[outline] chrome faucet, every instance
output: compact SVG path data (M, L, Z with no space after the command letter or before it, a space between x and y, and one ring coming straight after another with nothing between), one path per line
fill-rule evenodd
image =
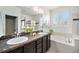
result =
M15 32L15 37L19 37L19 33Z

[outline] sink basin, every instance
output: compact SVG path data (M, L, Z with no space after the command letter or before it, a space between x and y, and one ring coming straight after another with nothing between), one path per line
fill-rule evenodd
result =
M26 37L22 36L24 37L19 37L13 38L7 41L7 44L12 45L22 43L28 40L28 37Z

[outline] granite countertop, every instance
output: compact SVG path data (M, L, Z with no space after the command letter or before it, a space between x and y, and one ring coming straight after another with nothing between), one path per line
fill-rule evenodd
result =
M18 44L12 45L8 45L6 42L10 39L1 40L0 43L0 52L7 52L15 49L24 45L25 44L27 44L36 40L39 38L40 38L44 36L49 35L49 33L45 33L47 34L37 34L34 36L30 36L29 34L28 38L29 39L25 42Z

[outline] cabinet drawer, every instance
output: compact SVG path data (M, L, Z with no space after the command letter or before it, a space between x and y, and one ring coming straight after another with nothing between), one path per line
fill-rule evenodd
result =
M46 52L47 48L46 38L45 40L44 38L43 43L43 52Z
M33 43L26 44L24 47L24 53L35 53L36 49L35 51L35 42L31 42Z
M18 48L8 52L6 53L23 53L23 47L20 47Z
M48 40L50 40L50 36L48 36Z
M40 49L39 47L37 50L37 53L41 53L42 51L41 47Z
M42 41L42 39L38 39L36 43L36 44L40 44Z
M36 46L37 49L42 47L42 43L38 44Z

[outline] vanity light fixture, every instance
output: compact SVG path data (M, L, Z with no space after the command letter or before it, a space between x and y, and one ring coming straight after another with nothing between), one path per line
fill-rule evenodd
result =
M41 14L45 13L44 12L44 10L38 7L33 7L33 10L38 13Z

